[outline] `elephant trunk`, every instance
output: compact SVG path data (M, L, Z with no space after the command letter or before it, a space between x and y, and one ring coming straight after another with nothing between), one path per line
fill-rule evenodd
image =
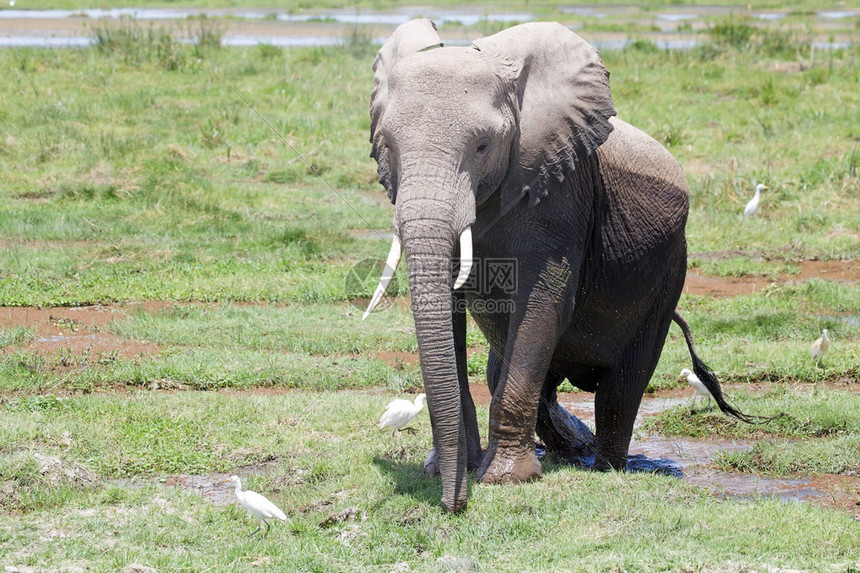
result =
M452 261L458 236L467 234L468 247L461 247L461 254L471 260L471 234L457 227L471 221L462 219L463 215L454 207L458 202L426 201L424 197L406 199L404 192L397 204L396 218L405 253L423 378L442 483L442 505L455 513L465 508L467 495L467 459L465 426L463 420L452 324Z

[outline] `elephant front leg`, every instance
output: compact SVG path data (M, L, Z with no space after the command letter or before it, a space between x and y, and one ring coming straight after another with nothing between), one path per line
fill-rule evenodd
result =
M550 359L557 340L556 325L560 323L554 308L540 314L532 307L529 315L512 322L508 338L508 348L504 358L500 361L498 378L493 391L489 424L489 444L477 476L483 483L517 483L540 478L542 474L541 467L535 453L534 438L540 396Z

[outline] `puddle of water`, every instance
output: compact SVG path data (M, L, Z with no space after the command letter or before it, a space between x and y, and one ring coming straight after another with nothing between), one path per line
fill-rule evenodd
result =
M214 474L201 476L183 475L170 476L162 484L169 487L177 487L185 491L199 495L216 506L223 506L235 504L237 501L234 490L231 484L227 481L230 476L223 474Z
M821 320L831 320L839 322L844 324L848 326L860 326L860 315L849 315L827 314L820 314L815 317Z
M830 19L843 19L852 17L860 13L851 11L826 11L824 12L819 12L818 15L819 18Z
M631 443L630 452L646 457L671 458L681 468L685 468L698 465L707 465L719 453L724 451L731 452L745 450L751 448L753 443L744 441L711 441L672 437L656 436L651 436L639 440L635 440Z
M826 494L813 487L809 487L810 479L765 478L749 474L725 472L708 467L718 453L739 451L751 448L754 442L741 440L727 441L703 440L676 437L650 436L631 442L627 464L627 472L656 473L681 479L698 487L707 489L719 498L755 498L773 496L784 501L812 501L826 498ZM643 415L656 414L669 408L689 402L686 398L646 398L642 401L636 423L640 423ZM561 404L577 416L584 415L593 423L593 401L578 401ZM576 460L575 465L588 468L593 467L595 457L589 456Z
M129 17L144 20L182 19L203 14L205 12L152 9L144 9L127 8L123 9L107 9L60 10L58 9L36 10L0 10L0 19L62 19L74 17L85 17L93 19ZM210 15L224 15L213 12Z
M342 40L336 37L302 37L280 36L255 36L238 35L234 36L226 36L222 38L222 45L232 47L244 47L255 46L263 44L281 47L301 47L324 46L332 46L341 44ZM380 45L384 42L375 38L375 43Z
M658 397L654 398L648 397L643 398L643 399L639 409L639 418L643 415L659 414L659 413L679 405L685 404L689 404L691 400L687 398L678 398Z
M849 49L853 46L851 42L812 42L812 46L817 49L830 50L842 50Z
M95 41L87 37L71 37L53 36L49 37L39 36L15 36L13 37L0 37L0 48L19 47L54 48L82 48L91 46Z
M657 19L675 22L687 20L697 19L699 15L693 14L660 14Z
M702 43L697 40L651 40L659 49L666 50L691 50ZM619 50L625 48L636 40L628 38L623 39L614 39L589 41L594 47L601 51L612 50Z
M179 474L162 477L134 477L129 480L111 480L116 486L138 489L154 485L158 487L176 487L184 491L197 494L218 507L232 504L236 502L234 490L228 482L230 475L226 474L215 473L207 475L197 475Z
M707 468L696 468L696 471L685 473L684 480L692 484L709 490L716 496L723 499L728 498L742 499L766 497L775 497L784 501L810 501L826 498L826 494L812 487L804 487L810 483L810 479L789 479L767 478L746 474L724 472Z
M761 13L755 15L755 19L756 18L760 20L771 21L778 21L784 19L786 15L782 13Z
M69 336L56 335L54 336L44 337L35 339L34 342L49 343L60 342L68 340Z
M135 477L130 480L113 480L114 484L123 487L140 488L152 485L159 487L169 487L178 488L188 493L199 495L207 501L217 506L224 506L238 503L233 486L228 482L232 474L212 473L213 474L201 475L177 474L159 477L149 477L143 478ZM264 474L267 470L267 466L244 468L236 474L241 476Z
M606 18L606 13L596 12L594 8L584 7L567 7L562 9L563 13L579 15L580 16L598 18Z
M472 26L482 21L507 22L531 21L535 16L529 13L496 13L457 11L453 12L425 11L408 11L389 13L338 12L313 14L291 14L268 11L250 12L237 12L221 10L183 10L140 8L118 8L120 9L46 10L0 10L0 19L12 20L17 19L63 19L75 17L84 17L92 19L116 19L128 17L140 20L175 20L201 16L214 17L227 17L247 19L263 19L275 14L275 18L280 21L297 23L308 22L334 22L342 24L371 25L386 25L397 26L420 15L436 20L436 24L455 23L465 26Z
M645 396L642 400L637 416L636 423L637 427L641 422L642 416L656 414L676 406L683 404L687 404L691 402L691 398L655 397L649 397ZM590 396L581 400L573 401L560 401L559 403L570 412L589 424L593 430L594 420L594 406L593 397Z

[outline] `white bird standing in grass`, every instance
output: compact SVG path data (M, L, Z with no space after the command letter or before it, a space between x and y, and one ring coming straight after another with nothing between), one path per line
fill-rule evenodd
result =
M239 477L235 475L228 480L234 485L236 495L241 505L248 511L249 515L257 518L260 522L257 529L247 536L250 537L257 533L261 528L264 522L266 526L266 531L265 535L268 535L270 526L267 520L274 518L286 522L287 518L283 511L265 497L253 491L242 491L241 481Z
M425 401L425 394L421 393L415 398L414 403L404 399L395 399L389 403L385 412L380 419L380 428L392 427L392 438L395 432L404 429L420 412L423 408Z
M811 356L813 360L820 361L823 356L830 347L830 340L827 329L823 329L822 334L812 345L811 350Z
M756 187L754 196L747 204L743 212L743 217L749 217L755 215L757 211L759 205L760 199L760 195L762 190L766 190L769 188L762 184L758 184Z
M703 396L709 400L713 397L705 386L700 380L696 374L685 368L681 371L680 376L685 378L689 385L693 387L695 391L693 397L693 404L695 404L697 396Z

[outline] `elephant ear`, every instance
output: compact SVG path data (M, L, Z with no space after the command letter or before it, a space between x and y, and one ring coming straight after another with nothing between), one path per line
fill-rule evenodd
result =
M371 126L370 141L372 145L371 156L377 161L379 181L386 189L389 198L393 204L396 198L396 175L391 167L387 145L378 128L386 107L388 98L388 75L400 59L414 53L430 48L443 46L442 42L436 31L436 25L428 19L415 19L400 25L380 49L373 64L374 80L370 106Z
M515 68L515 83L519 108L519 134L513 145L509 170L501 188L502 209L506 210L528 193L531 205L535 205L546 196L551 185L562 182L576 167L576 163L590 155L607 139L613 128L608 119L615 115L609 84L609 72L603 65L598 51L564 26L556 23L531 23L513 27L472 43L476 49L495 55L506 69Z

